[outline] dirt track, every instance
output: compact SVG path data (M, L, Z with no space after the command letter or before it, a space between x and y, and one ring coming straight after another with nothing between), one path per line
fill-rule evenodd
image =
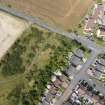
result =
M81 18L85 13L86 12L88 7L89 7L93 0L26 0L28 1L24 0L0 0L1 5L2 4L11 6L21 10L28 14L33 15L31 16L36 16L48 21L49 19L51 23L52 22L56 24L61 25L68 28L77 24L78 24Z
M5 13L0 11L0 60L1 58L7 51L15 41L22 33L27 27L28 29L29 24L25 21L14 17Z

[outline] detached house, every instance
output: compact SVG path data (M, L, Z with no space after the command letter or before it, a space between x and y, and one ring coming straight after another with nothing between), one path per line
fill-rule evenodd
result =
M91 16L90 15L85 25L84 29L85 33L91 33L93 30L94 24L96 23L98 16L103 14L103 6L101 5L95 5L94 8L94 10Z
M104 39L105 41L105 4L103 4L103 7L102 14L98 16L97 21L97 23L99 27L97 31L97 37L100 38Z

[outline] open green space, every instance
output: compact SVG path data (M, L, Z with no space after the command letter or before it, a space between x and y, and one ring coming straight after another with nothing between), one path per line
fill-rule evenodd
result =
M81 48L85 51L87 55L88 51L84 46L83 46L75 41L71 40L70 39L60 35L55 34L57 33L52 33L37 26L34 25L24 32L23 33L23 34L15 43L10 49L4 57L0 62L0 81L3 83L0 83L0 105L38 105L38 104L43 93L46 87L46 86L50 81L51 77L53 74L53 72L59 69L64 70L69 66L67 56L68 58L68 53L77 48Z
M105 41L103 39L99 38L98 38L94 36L94 39L95 43L104 47L105 45Z

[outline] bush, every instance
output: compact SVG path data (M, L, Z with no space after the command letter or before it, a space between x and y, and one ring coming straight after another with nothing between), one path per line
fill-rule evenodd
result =
M19 45L14 49L13 50L10 54L10 55L5 57L4 60L5 60L5 64L3 64L2 70L2 74L6 76L10 75L14 75L15 74L24 72L24 67L22 65L22 61L21 54L23 53L23 49L22 46Z

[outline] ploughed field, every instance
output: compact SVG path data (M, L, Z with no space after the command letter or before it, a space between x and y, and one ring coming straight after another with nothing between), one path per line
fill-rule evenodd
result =
M20 37L24 30L25 30L29 27L29 23L24 20L18 18L8 14L0 11L0 59L1 59L12 45L17 39L19 37Z
M68 28L72 27L76 25L80 22L81 19L87 11L90 5L92 4L93 0L0 0L0 4L2 4L7 5L7 6L16 8L25 12L26 13L31 15L34 16L38 17L45 20L45 21L49 21L50 19L50 22L55 24L58 25Z

